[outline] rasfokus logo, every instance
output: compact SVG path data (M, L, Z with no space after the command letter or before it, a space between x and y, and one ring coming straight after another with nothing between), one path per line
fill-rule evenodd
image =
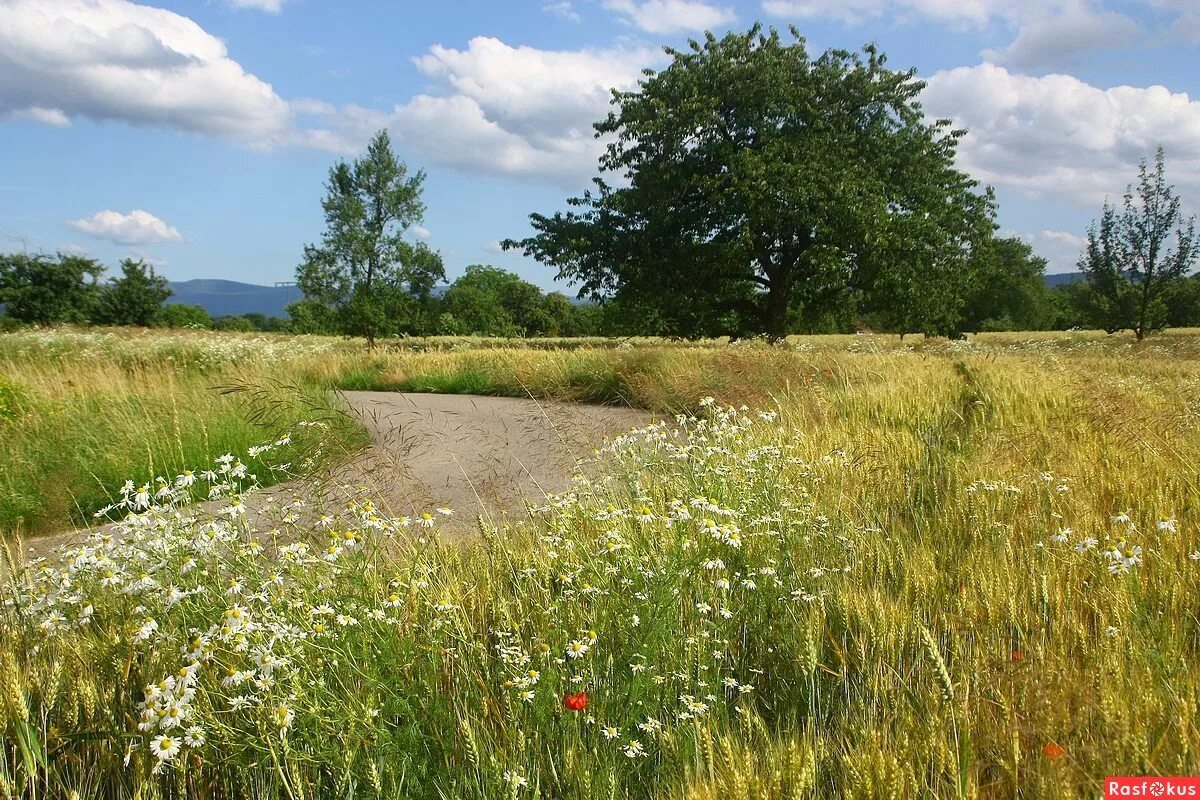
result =
M1200 777L1107 777L1105 781L1105 800L1113 798L1200 798Z

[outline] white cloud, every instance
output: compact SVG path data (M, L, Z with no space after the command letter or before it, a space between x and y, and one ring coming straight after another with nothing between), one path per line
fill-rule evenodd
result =
M416 225L412 229L415 236L419 239L424 240L428 240L431 238L432 234L428 228L420 225Z
M1032 233L1024 234L1020 236L1032 245L1035 253L1048 260L1047 273L1076 272L1079 258L1086 244L1085 237L1072 232L1057 230L1043 230Z
M287 140L292 117L287 103L265 82L248 73L229 57L223 42L186 17L165 10L121 0L5 0L0 3L0 117L18 114L55 124L77 117L171 128L227 138L258 146L268 146Z
M475 37L464 51L435 45L429 53L414 59L418 69L433 81L431 89L387 111L356 106L333 107L313 100L292 104L296 110L314 117L317 127L301 132L305 144L351 153L357 152L372 132L386 126L405 148L423 160L475 174L532 179L574 189L593 175L605 143L596 139L592 125L607 115L612 88L635 89L643 67L662 63L666 58L658 48L557 51L512 46L492 37Z
M986 60L1023 70L1029 70L1070 63L1075 57L1087 52L1100 49L1115 49L1132 44L1141 35L1141 27L1131 18L1114 12L1096 10L1083 5L1072 5L1055 13L1035 17L1023 22L1014 41L1004 48L982 51Z
M281 12L284 4L287 0L227 0L228 4L235 8L242 9L254 9L276 14Z
M1200 42L1200 5L1194 0L1149 0L1151 6L1164 11L1173 16L1172 24L1169 33L1171 38L1191 42Z
M965 22L981 25L996 17L1010 17L1024 5L1028 5L1034 0L912 0L764 0L762 6L765 13L773 17L807 19L830 19L853 24L885 16L908 17L920 16L945 21Z
M1054 74L1039 77L1017 74L990 63L935 73L921 99L931 115L949 117L970 132L960 143L960 164L983 182L1014 188L1033 196L1049 195L1068 198L1090 208L1098 208L1106 195L1117 199L1136 177L1138 160L1151 157L1160 143L1166 150L1168 177L1186 198L1200 196L1200 102L1161 86L1099 88L1068 75Z
M577 23L581 21L581 17L573 8L573 4L568 0L561 0L558 2L551 2L542 6L543 11L554 15L566 20Z
M10 111L5 114L5 118L16 119L23 119L59 127L65 127L70 125L70 120L61 110L54 108L48 108L37 106L31 106L26 108Z
M696 0L604 0L602 4L606 9L620 13L625 21L646 32L658 34L665 34L687 31L715 30L725 27L736 20L736 15L731 8L718 6Z
M161 219L143 210L136 209L126 214L111 210L99 211L91 217L74 220L69 222L70 227L95 237L126 245L141 245L153 243L180 242L183 238L178 230Z
M487 243L483 248L484 251L493 254L503 254L506 252L498 240Z

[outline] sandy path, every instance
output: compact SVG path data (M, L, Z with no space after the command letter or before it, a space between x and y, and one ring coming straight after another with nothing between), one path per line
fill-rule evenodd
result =
M343 392L343 396L369 432L372 443L368 450L325 475L270 487L247 503L250 508L270 497L311 499L319 493L338 494L340 485L366 486L368 496L397 516L446 506L456 513L443 527L465 531L473 529L479 514L497 524L524 516L524 501L566 488L576 471L576 460L588 457L605 436L616 435L655 419L650 413L627 408L566 404L515 398L392 392ZM78 543L87 532L76 531L27 539L28 557L47 555L59 546Z
M552 403L514 398L413 393L347 392L344 396L370 433L374 445L369 452L346 469L357 481L375 489L370 493L398 514L447 506L471 520L477 515L524 514L524 500L566 488L576 471L576 460L589 457L605 436L612 436L654 420L651 414L626 408Z

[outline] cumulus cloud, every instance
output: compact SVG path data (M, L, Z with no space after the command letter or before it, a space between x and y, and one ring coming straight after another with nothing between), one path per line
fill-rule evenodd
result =
M57 125L77 117L170 128L226 138L266 147L288 139L291 118L288 105L267 83L248 73L229 56L223 42L186 17L169 11L122 0L5 0L0 3L0 116L21 115Z
M646 32L658 34L667 34L685 31L713 30L723 28L736 20L736 15L731 8L718 6L696 0L604 0L602 4L606 9L617 12L628 23Z
M574 10L572 2L568 0L561 0L558 2L551 2L542 6L543 11L569 21L577 23L581 21L581 16Z
M70 125L70 120L60 109L31 106L26 108L13 110L6 113L6 118L13 119L23 119L59 127L66 127Z
M765 0L762 5L764 12L773 17L800 19L831 19L853 24L885 16L906 17L926 17L938 20L982 24L995 17L1009 17L1025 5L1030 5L1031 0L918 0Z
M431 80L430 90L386 111L353 105L335 108L315 101L294 106L314 118L314 127L302 134L310 145L354 153L372 132L386 126L400 143L423 160L475 174L532 179L574 189L594 174L604 143L596 140L592 126L608 113L612 89L634 89L644 67L662 63L666 58L658 48L557 51L512 46L492 37L475 37L464 51L438 45L414 60L419 70Z
M69 221L70 227L95 237L126 245L141 245L157 243L180 242L183 237L177 229L154 215L140 209L136 209L126 214L111 210L100 211L90 217Z
M280 13L286 0L227 0L228 4L235 8L244 9L252 9L264 11L270 13Z
M1023 70L1031 70L1068 64L1081 54L1099 49L1114 49L1130 45L1140 37L1141 27L1131 18L1115 12L1096 10L1080 4L1074 4L1057 12L1032 18L1022 23L1014 41L1004 48L983 51L984 59Z
M1075 272L1078 267L1078 261L1086 244L1084 236L1072 232L1057 230L1043 230L1019 235L1032 245L1035 253L1047 259L1047 273Z
M432 235L431 231L427 228L421 225L417 225L412 228L414 234L418 239L425 240L429 240Z
M1071 199L1087 207L1098 207L1106 195L1117 198L1136 176L1138 160L1152 156L1155 146L1163 145L1167 155L1168 175L1186 197L1200 195L1200 102L1161 86L1099 88L1070 75L1054 74L1038 77L1014 73L1001 66L987 63L935 73L922 97L930 114L952 118L969 132L960 145L960 164L986 183L1015 188L1033 196L1049 195Z

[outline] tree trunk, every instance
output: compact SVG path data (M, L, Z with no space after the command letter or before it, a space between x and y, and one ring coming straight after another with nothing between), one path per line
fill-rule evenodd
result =
M764 324L768 338L773 341L781 340L787 336L787 314L791 291L790 281L782 274L768 275L770 283L767 294Z

